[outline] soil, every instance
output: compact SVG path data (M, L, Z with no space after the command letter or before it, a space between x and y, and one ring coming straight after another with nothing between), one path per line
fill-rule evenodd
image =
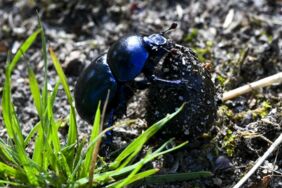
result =
M0 93L1 95L4 79L4 73L8 50L14 54L21 43L25 39L37 28L37 11L44 25L49 47L53 48L64 68L70 87L73 92L76 81L83 68L102 53L106 52L111 45L122 36L132 33L148 34L160 32L167 28L174 22L178 22L178 28L168 33L168 38L178 44L192 49L198 56L197 67L205 67L209 73L204 72L208 78L204 83L211 79L215 86L217 95L213 94L215 88L205 90L203 96L196 91L194 96L198 103L216 104L216 106L202 106L205 110L197 112L194 108L187 112L192 117L203 120L208 117L203 129L198 129L199 125L194 126L190 129L175 122L168 125L162 136L157 136L150 142L149 147L159 145L171 136L177 137L175 142L190 141L187 147L166 155L161 159L155 161L150 165L161 168L160 174L207 170L213 173L212 177L198 180L160 185L141 185L146 187L232 187L253 165L256 161L269 147L271 143L281 134L282 118L282 85L275 85L257 90L232 100L221 102L220 97L221 93L282 71L282 2L278 0L198 0L130 1L126 0L84 1L36 1L24 0L20 1L2 0L0 4ZM174 95L170 89L162 90L153 86L145 90L137 90L127 104L127 112L116 121L123 121L127 119L138 119L136 125L126 128L119 128L115 130L113 144L114 148L122 147L134 138L153 122L159 119L168 112L174 111L181 103L177 101L171 103L162 109L160 105L151 105L155 102L160 104L162 99L155 96ZM38 119L28 86L26 63L30 62L37 76L38 81L42 83L43 61L40 50L40 39L32 47L18 65L12 76L12 96L24 135L26 135ZM282 187L282 150L278 149L268 157L263 164L244 185L244 187ZM66 98L61 88L54 107L57 118L65 118L70 110ZM88 137L92 127L79 118L79 138ZM54 68L49 60L49 85L50 89L54 88L57 78ZM6 139L6 132L3 126L2 116L0 116L0 137ZM177 90L177 99L189 99L191 90L187 91L186 96L180 95ZM160 76L167 76L162 66L157 72ZM63 139L67 129L62 128L61 132ZM175 70L177 74L183 71L183 67ZM174 57L172 63L176 63L180 60ZM174 131L175 135L165 134ZM192 122L196 119L192 118L188 120ZM213 114L217 108L217 115ZM193 134L186 134L189 130ZM206 99L201 101L198 97ZM156 111L162 112L156 115ZM191 76L188 72L187 77Z

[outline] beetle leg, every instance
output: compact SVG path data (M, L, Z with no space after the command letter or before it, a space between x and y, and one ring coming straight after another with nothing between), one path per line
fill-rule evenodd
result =
M126 100L126 95L125 91L126 93L125 89L126 90L124 85L120 85L120 86L117 92L118 95L117 102L118 100L117 109L119 113L119 114L123 115L124 113L126 116L126 107L127 109Z
M187 85L188 81L184 80L169 80L160 78L154 75L151 75L148 79L153 83L155 83L162 86L176 86L180 87L178 86L185 87Z
M187 85L188 81L184 80L169 80L160 78L154 75L152 75L147 79L149 80L145 79L139 80L135 80L134 83L133 82L135 88L142 90L147 89L150 84L154 83L164 87L169 86L185 87Z
M147 88L149 88L147 87L151 84L150 83L147 79L143 78L145 79L138 80L134 80L133 83L133 87L139 89L139 90L143 90Z
M106 157L108 156L111 150L111 149L113 142L113 132L114 131L110 130L105 133L105 137L103 137L103 144L101 146L99 153L99 155ZM107 115L107 122L105 126L106 126L105 128L111 127L112 126L114 121L114 116L115 110L116 109L112 108Z
M112 126L114 121L114 116L115 110L113 107L108 114L108 118L107 125L106 124L107 128ZM113 138L113 134L112 130L108 131L107 131L105 135L106 135L105 141L106 145L110 145L112 142Z

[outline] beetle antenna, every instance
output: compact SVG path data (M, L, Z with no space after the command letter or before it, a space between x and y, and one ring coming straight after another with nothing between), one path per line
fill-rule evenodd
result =
M170 27L166 30L161 32L161 35L163 35L170 31L171 30L176 29L176 28L178 24L175 22L173 22Z

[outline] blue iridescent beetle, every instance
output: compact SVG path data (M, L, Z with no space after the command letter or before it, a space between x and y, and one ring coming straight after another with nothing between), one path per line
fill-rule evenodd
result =
M140 82L142 86L154 83L165 85L177 85L182 84L183 81L179 80L167 80L159 78L154 75L154 68L160 60L167 53L170 48L170 44L164 35L168 31L177 27L177 24L173 23L169 29L163 32L147 36L133 35L125 36L112 45L107 53L100 56L96 59L83 71L78 80L75 87L75 98L76 108L81 118L92 124L94 117L94 115L100 100L105 102L108 91L110 91L109 100L109 109L113 109L121 103L123 103L122 97L123 85L134 80L139 74L143 73L146 79Z

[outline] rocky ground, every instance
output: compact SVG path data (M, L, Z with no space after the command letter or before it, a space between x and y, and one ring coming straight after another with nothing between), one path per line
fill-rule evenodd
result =
M21 42L35 30L37 26L36 9L45 27L49 47L53 48L61 62L72 90L79 74L85 66L101 53L105 52L117 39L129 33L135 33L148 34L166 29L174 22L178 22L178 28L168 34L168 38L179 44L192 48L203 65L209 65L212 80L216 85L218 94L282 71L282 2L278 0L190 0L140 1L113 0L97 1L45 1L23 0L19 1L3 0L0 3L0 93L1 95L4 79L4 70L8 50L15 53ZM231 187L252 167L255 162L269 147L271 143L281 134L282 118L282 85L273 85L221 103L218 101L217 119L206 133L205 138L197 143L193 139L188 147L168 155L153 164L161 167L161 173L169 173L208 170L213 172L214 177L188 182L184 182L162 185L144 185L144 187ZM42 82L43 61L40 51L40 42L38 41L19 64L13 74L13 99L25 136L38 119L32 102L28 84L26 65L28 60L37 74L38 80ZM277 149L262 165L245 185L245 187L282 187L282 165L281 150ZM125 144L132 138L136 137L146 126L146 108L140 109L144 102L142 97L146 91L137 91L129 102L127 112L127 118L139 118L138 125L128 129L116 130L114 144L119 146ZM69 110L64 93L60 91L55 105L56 117L65 118ZM91 127L79 119L80 137L88 136ZM51 62L49 68L50 88L55 84L57 77ZM0 138L5 138L6 133L0 116ZM66 133L61 129L62 136ZM153 144L158 143L156 138Z

